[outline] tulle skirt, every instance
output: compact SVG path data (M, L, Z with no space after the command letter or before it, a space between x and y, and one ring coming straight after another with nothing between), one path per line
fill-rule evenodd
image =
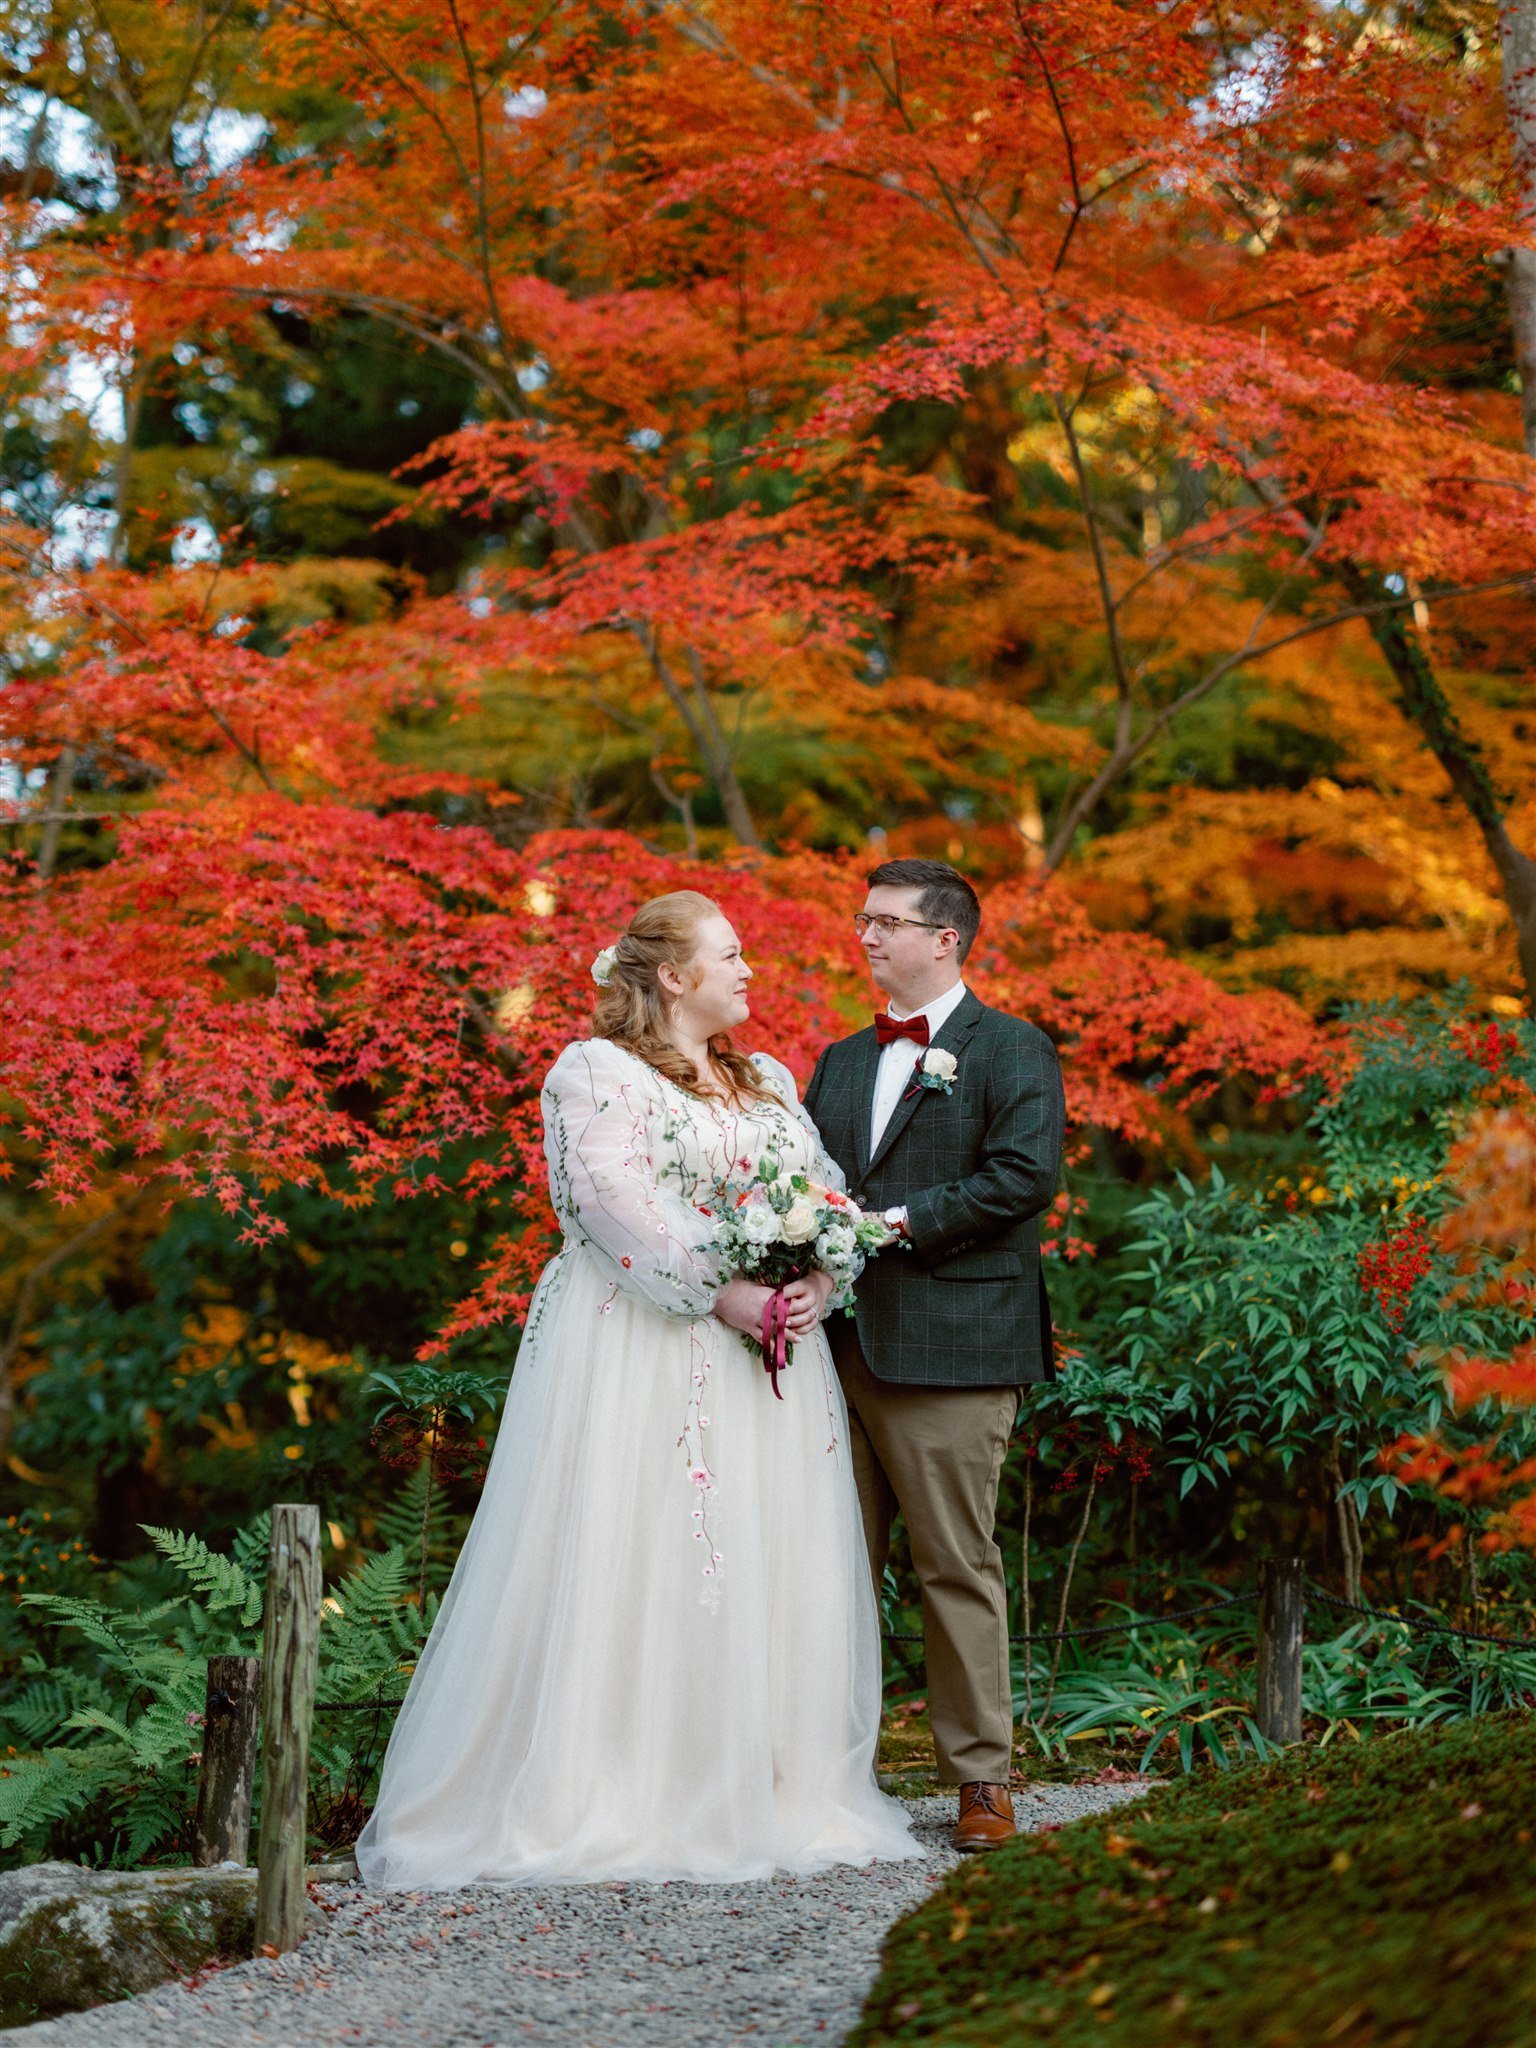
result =
M378 1801L356 1852L365 1883L399 1889L630 1879L736 1881L917 1854L902 1806L879 1791L873 1770L881 1701L879 1630L848 1452L846 1410L823 1333L798 1344L777 1401L754 1347L713 1319L681 1323L625 1299L584 1250L567 1250L549 1266L536 1294L480 1506L388 1747Z

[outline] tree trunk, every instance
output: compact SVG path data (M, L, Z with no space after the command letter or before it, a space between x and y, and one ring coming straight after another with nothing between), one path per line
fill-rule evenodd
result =
M1506 798L1496 787L1482 752L1461 724L1442 689L1425 648L1400 609L1375 611L1369 618L1370 629L1394 679L1399 707L1421 732L1480 831L1514 922L1519 963L1532 1013L1536 1015L1536 861L1514 844L1505 823ZM1378 602L1388 595L1380 578L1349 563L1337 572L1356 603Z
M1083 1513L1068 1556L1057 1615L1056 1636L1046 1695L1040 1718L1042 1724L1047 1720L1054 1697L1065 1640L1064 1634L1072 1585L1079 1554L1088 1529L1095 1498L1098 1474L1096 1461L1092 1464Z
M67 815L69 798L73 790L77 757L75 748L67 743L61 750L48 785L47 815L38 849L35 878L38 889L46 889L51 879L57 859L63 824Z
M1033 1652L1032 1633L1032 1605L1030 1579L1032 1566L1031 1551L1031 1527L1033 1503L1033 1455L1025 1454L1024 1507L1020 1554L1020 1579L1026 1724L1033 1726L1032 1667Z
M1481 1603L1476 1535L1469 1527L1464 1530L1462 1544L1462 1584L1461 1595L1465 1618L1476 1627Z
M1353 1501L1344 1495L1345 1474L1342 1455L1338 1443L1330 1446L1326 1462L1327 1481L1333 1493L1341 1555L1341 1569L1344 1597L1356 1606L1362 1604L1363 1550L1358 1511Z
M1536 0L1506 0L1499 13L1504 99L1513 140L1519 199L1529 235L1536 240ZM1522 389L1523 434L1526 451L1536 456L1536 248L1516 245L1507 251L1506 292Z
M142 409L145 378L136 354L131 359L121 385L124 427L120 453L113 473L113 526L108 558L123 565L128 562L134 451Z
M686 689L664 654L656 631L647 623L632 628L666 694L687 729L719 797L729 827L741 845L760 849L762 842L734 766L731 748L716 716L700 659L691 647L686 650L691 672L691 690Z

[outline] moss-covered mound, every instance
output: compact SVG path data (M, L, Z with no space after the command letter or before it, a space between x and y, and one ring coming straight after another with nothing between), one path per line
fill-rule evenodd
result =
M883 1968L848 2048L925 2042L970 2047L1192 2048L1515 2048L1536 2048L1536 1716L1496 1714L1421 1733L1406 1733L1153 1791L1146 1802L1020 1843L964 1866L888 1938Z

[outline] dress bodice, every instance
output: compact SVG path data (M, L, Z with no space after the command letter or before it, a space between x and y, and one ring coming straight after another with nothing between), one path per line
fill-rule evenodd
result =
M621 1292L666 1315L693 1319L709 1313L725 1277L713 1241L713 1217L727 1183L756 1178L766 1151L775 1154L782 1172L802 1172L841 1191L846 1183L799 1104L789 1070L764 1053L751 1056L774 1098L737 1108L697 1098L672 1084L641 1058L604 1039L568 1045L546 1079L542 1102L551 1199L568 1247L581 1247L596 1259Z
M793 1111L780 1100L730 1107L722 1103L699 1101L659 1076L663 1100L652 1120L652 1156L657 1178L692 1203L714 1209L728 1184L757 1177L765 1155L776 1157L781 1173L812 1172L815 1148L809 1131Z

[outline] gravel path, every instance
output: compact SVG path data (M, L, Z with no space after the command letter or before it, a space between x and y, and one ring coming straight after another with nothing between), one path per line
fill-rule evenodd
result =
M705 2048L748 2039L759 2048L833 2048L856 2021L888 1925L918 1903L957 1860L944 1838L954 1808L947 1797L911 1802L927 1860L733 1886L618 1884L538 1890L482 1888L451 1894L380 1894L341 1884L319 1888L329 1923L283 1959L259 1959L216 1972L192 1989L177 1983L121 2004L0 2034L0 2041L40 2048L253 2048L513 2048ZM1109 1809L1142 1789L1117 1786L1037 1786L1014 1796L1019 1826L1034 1829Z

